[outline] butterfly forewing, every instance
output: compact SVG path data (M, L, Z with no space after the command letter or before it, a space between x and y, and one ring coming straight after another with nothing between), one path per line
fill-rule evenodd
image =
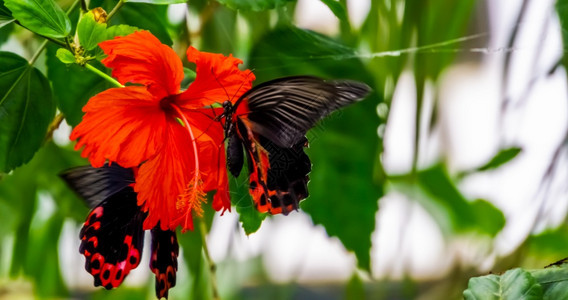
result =
M91 166L81 166L66 171L60 174L60 175L73 190L86 201L89 207L93 208L97 206L104 200L128 186L134 182L134 175L132 169L123 168L116 164L106 165L100 168L95 168Z
M164 297L167 298L169 289L175 286L176 282L176 274L178 267L177 258L179 254L179 247L175 231L167 230L162 230L157 226L151 230L152 236L152 252L150 262L150 268L155 275L155 287L156 295L159 299Z
M243 95L236 104L246 99L250 112L244 117L248 119L253 131L268 138L280 147L289 148L297 144L305 135L308 130L314 126L316 122L338 109L363 98L369 93L370 89L367 85L359 82L346 80L328 81L316 77L304 76L281 78L258 85Z

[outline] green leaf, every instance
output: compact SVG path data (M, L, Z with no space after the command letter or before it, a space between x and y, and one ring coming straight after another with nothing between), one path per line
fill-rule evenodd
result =
M88 51L96 48L100 42L112 39L119 36L125 36L141 29L140 28L124 24L107 27L107 23L99 23L95 21L93 13L89 12L83 16L79 22L77 30L81 46ZM101 55L102 55L102 51L98 49Z
M7 41L11 34L14 28L14 24L15 19L11 16L11 12L4 6L3 0L0 0L0 45L1 45Z
M131 26L150 31L154 35L164 44L171 46L173 42L167 30L167 6L158 6L142 3L126 3L110 22L113 24L127 24Z
M52 0L5 0L5 4L11 11L13 16L24 26L35 33L52 38L62 38L68 36L71 31L71 23L68 17L58 5Z
M95 21L94 16L92 12L88 12L82 16L77 26L77 32L79 39L80 45L86 50L91 50L95 48L102 41L107 39L106 27L107 27L106 23L99 23Z
M111 26L107 28L106 32L106 36L105 40L113 39L116 37L121 36L125 36L135 32L136 31L140 30L140 29L136 27L123 24L112 26Z
M182 3L186 3L188 1L186 0L125 0L125 2L138 3L145 3L157 5L165 5Z
M216 9L215 13L201 28L202 36L208 37L202 40L201 50L219 53L230 53L234 50L234 46L237 41L237 27L236 23L237 17L237 12L234 11L222 6Z
M471 278L468 285L468 289L464 291L463 295L466 300L532 300L543 299L543 288L531 274L524 270L518 268L508 271L500 276L491 274L486 276Z
M437 165L433 167L419 172L417 176L419 185L432 197L429 198L445 209L453 225L455 230L460 231L478 229L493 236L502 229L505 223L503 213L489 203L483 200L478 200L474 202L470 202L463 196L449 177L442 165ZM487 220L487 216L492 216L495 220Z
M193 70L185 67L183 68L184 74L184 78L181 83L181 88L183 89L187 89L190 84L194 81L196 77L196 72Z
M511 147L513 148L509 148L502 150L488 162L484 165L483 166L478 168L477 170L480 171L485 171L497 168L507 163L513 159L520 153L521 153L522 149L517 147Z
M456 231L462 231L470 228L476 224L475 215L471 213L470 206L468 202L459 191L448 176L443 166L441 165L437 165L429 169L418 172L418 182L423 189L431 196L429 199L433 200L435 204L445 208L451 223Z
M9 9L5 7L4 0L0 0L0 18L3 17L7 17L12 18L12 15Z
M230 189L232 193L231 198L232 205L235 206L236 210L239 215L239 219L246 234L248 235L255 232L259 229L267 214L258 212L253 203L253 201L249 193L249 186L248 173L244 169L238 178L230 177L229 181L230 185Z
M47 70L48 76L53 86L55 96L59 110L64 114L67 121L71 126L77 125L81 120L83 115L82 108L92 96L110 87L109 83L99 76L76 64L66 65L57 59L54 54L57 48L50 45L47 50ZM99 69L104 70L101 64L93 63L94 66L98 66Z
M494 236L505 226L506 220L504 214L491 203L481 199L479 199L470 204L471 209L474 214L477 226L480 231L489 234L490 236Z
M249 64L254 70L258 83L279 77L303 74L310 74L328 78L349 78L371 83L373 79L361 61L356 56L355 50L340 43L328 37L312 31L291 27L279 27L265 35L255 44L249 56Z
M375 228L375 215L378 210L378 200L383 196L383 181L373 181L374 168L380 167L380 161L376 159L380 141L376 133L379 122L375 107L381 100L377 94L372 94L367 99L334 113L315 126L307 135L310 145L307 151L313 165L308 186L310 196L300 204L301 208L310 215L314 224L322 224L329 235L338 237L347 250L354 252L357 257L359 267L370 270L370 259L371 235ZM251 52L248 65L255 70L257 78L256 84L279 77L293 75L314 75L335 79L354 79L372 84L373 80L360 60L356 58L354 50L326 36L297 28L281 27L270 32L257 42Z
M40 147L45 137L47 128L55 113L55 105L52 99L52 92L48 81L40 71L28 64L27 60L15 54L7 52L0 52L0 171L7 172L29 161Z
M140 30L139 28L127 25L121 24L122 25L118 25L112 26L107 28L105 32L105 36L104 40L110 40L120 36L125 36L135 32L136 31ZM93 53L96 59L100 61L101 60L106 57L106 55L100 47L96 47L94 53Z
M475 277L470 279L468 284L468 288L463 293L464 299L469 300L486 300L501 299L499 292L500 288L500 276L492 274L481 277Z
M77 30L81 46L88 51L95 50L89 53L89 54L99 60L101 60L106 56L102 50L98 45L100 42L113 39L120 36L125 36L141 29L140 28L123 24L111 26L107 28L107 23L100 23L96 22L93 14L90 12L83 16L79 22Z
M75 63L75 56L68 50L64 48L59 48L56 53L56 57L62 62L66 64L71 64Z
M220 3L234 10L253 11L261 11L271 9L282 6L295 0L216 0Z
M544 291L543 299L548 299L552 300L557 299L562 299L566 297L566 292L568 289L568 268L566 264L559 266L553 266L548 268L537 270L530 270L531 274L539 283L543 287Z
M339 20L344 21L348 21L348 18L345 6L341 3L339 1L333 0L321 0L334 14Z
M536 235L532 235L527 239L528 251L528 255L534 256L545 261L559 260L558 258L566 255L566 245L568 245L568 232L563 224L560 227L546 230Z
M505 223L505 218L502 212L488 202L483 200L469 201L463 196L452 181L447 174L443 165L439 164L417 173L416 178L409 175L389 178L394 189L407 195L411 199L417 201L430 213L439 225L441 229L453 233L477 231L480 233L495 236L503 227Z
M15 19L12 16L11 12L5 7L4 2L3 0L0 0L0 28L12 23Z

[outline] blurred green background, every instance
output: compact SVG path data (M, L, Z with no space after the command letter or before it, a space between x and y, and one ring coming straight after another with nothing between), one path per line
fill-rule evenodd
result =
M153 1L80 1L59 0L54 2L68 13L74 35L81 4L89 8L102 7L109 13L119 2L120 6L109 25L125 24L150 31L164 43L172 46L189 70L194 67L184 58L187 47L239 57L256 75L258 83L288 75L314 75L331 79L351 79L365 82L374 89L367 99L329 116L308 133L313 168L309 185L310 197L301 204L301 210L288 216L267 217L254 211L248 192L246 175L231 180L234 209L222 216L209 211L206 218L212 226L207 242L217 265L217 284L222 299L461 299L470 277L502 272L515 267L541 268L568 255L566 168L567 105L563 39L568 12L568 1L509 1L505 4L490 1L412 0L285 0ZM86 164L68 140L70 128L81 121L81 109L90 97L111 85L77 64L65 65L54 55L61 45L51 41L36 59L32 58L45 38L31 32L20 21L0 0L0 51L15 53L31 61L49 83L37 91L33 101L47 114L45 130L37 130L24 147L31 154L16 163L2 152L0 191L0 299L154 299L154 280L143 261L120 288L110 291L93 288L78 251L78 231L89 209L56 175L69 167ZM198 232L177 234L182 248L177 286L170 291L170 299L211 299L211 283ZM8 73L0 73L0 108L7 109L9 84ZM8 122L9 115L0 110L0 122ZM190 71L184 85L192 80Z

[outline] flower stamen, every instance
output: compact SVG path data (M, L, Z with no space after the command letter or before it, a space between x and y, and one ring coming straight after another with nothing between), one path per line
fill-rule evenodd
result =
M171 102L168 105L175 110L179 118L183 123L190 137L193 148L195 167L194 175L193 179L189 182L187 187L182 194L179 195L177 200L176 207L178 209L186 208L185 217L184 228L193 228L192 224L189 224L191 219L191 211L194 210L198 216L201 216L203 212L201 205L205 200L205 194L202 190L200 185L201 181L199 159L196 141L190 125L185 115L178 106Z

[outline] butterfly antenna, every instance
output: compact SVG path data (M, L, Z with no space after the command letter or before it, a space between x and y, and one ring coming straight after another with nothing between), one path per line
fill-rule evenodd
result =
M227 91L224 86L220 83L213 70L213 68L210 69L213 76L218 85L223 89L227 97L227 100L229 100L229 95Z
M192 112L199 113L212 120L216 120L215 119L217 116L213 108L214 107L211 107L212 111L213 117L212 117L206 113L202 111L195 109L188 109L188 111Z
M229 100L231 100L235 98L235 97L238 93L250 75L251 74L253 74L253 71L251 70L247 70L249 71L246 75L246 76L245 80L242 81L240 86L239 87L233 95Z
M227 100L232 101L238 93L246 81L246 79L251 75L249 74L253 74L253 70L248 70L248 72L246 75L246 76L245 80L242 81L239 87L235 92L231 98L224 86L220 83L214 73L212 67L211 70L213 76L215 80L218 84L224 91L227 97Z

